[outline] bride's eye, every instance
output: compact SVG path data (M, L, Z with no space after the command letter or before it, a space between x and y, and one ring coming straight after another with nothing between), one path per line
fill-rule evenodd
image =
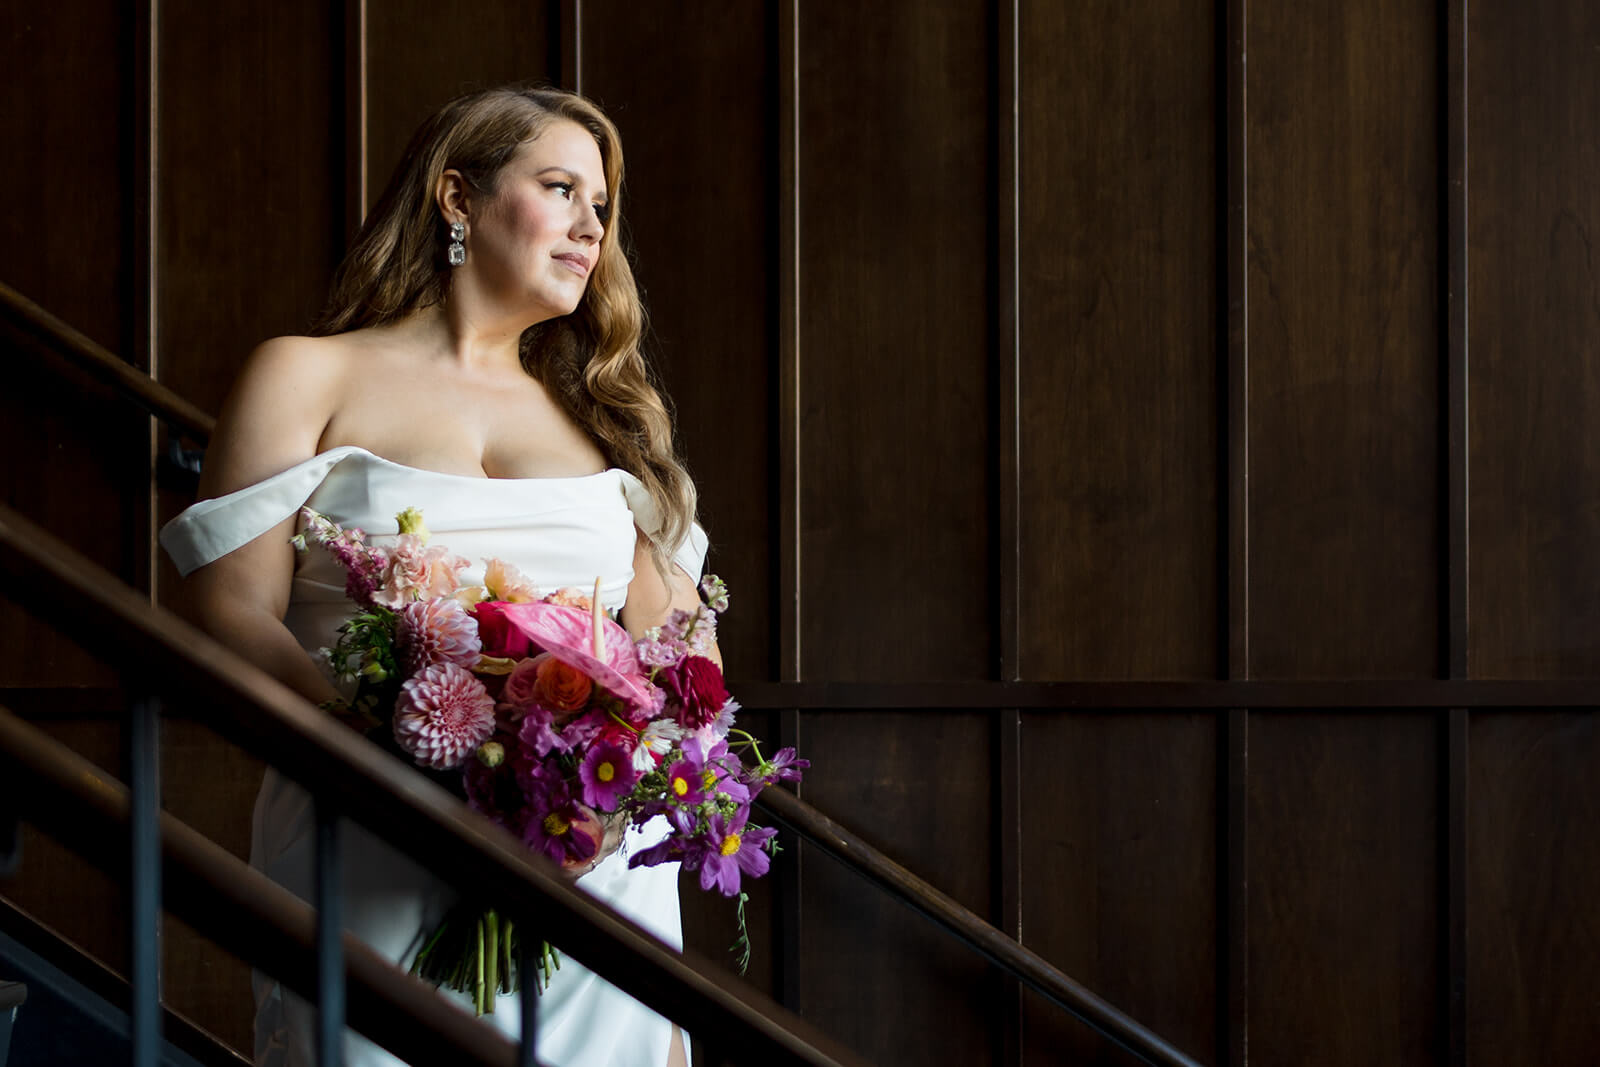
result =
M570 199L574 189L573 183L559 181L546 184L546 188L550 189L559 190L564 199Z

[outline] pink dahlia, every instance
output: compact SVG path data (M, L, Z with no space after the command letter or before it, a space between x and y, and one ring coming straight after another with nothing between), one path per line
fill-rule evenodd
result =
M435 663L450 662L469 669L477 662L481 648L477 621L458 601L448 598L409 602L400 612L397 641L401 667L408 676L417 673L427 666Z
M729 700L721 671L711 659L696 655L689 655L675 666L660 670L658 679L667 695L667 704L679 725L687 730L696 730L713 724Z
M478 679L465 669L452 662L432 664L404 682L396 702L393 725L396 742L421 765L436 769L449 769L459 766L491 736L495 727L494 702Z

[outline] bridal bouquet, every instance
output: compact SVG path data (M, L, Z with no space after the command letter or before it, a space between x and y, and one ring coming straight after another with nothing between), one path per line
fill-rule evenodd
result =
M600 606L598 577L592 595L569 588L543 594L512 565L491 558L481 587L460 584L470 561L431 541L418 510L398 515L399 536L390 548L370 544L361 529L345 529L307 507L297 549L320 544L341 564L355 611L325 654L340 680L355 687L355 697L329 709L430 771L448 773L469 804L566 869L583 871L597 859L607 834L664 814L672 830L664 840L629 857L631 868L676 861L699 876L700 887L738 897L741 965L748 959L740 878L762 876L776 851L775 830L748 824L752 798L773 781L799 780L808 763L786 747L767 760L753 737L733 726L738 705L728 695L720 668L708 655L729 596L722 580L710 575L699 583L703 602L693 611L678 611L636 643ZM437 983L473 993L478 1012L492 1012L495 991L512 992L522 983L513 970L518 932L493 909L464 904L427 937L412 969ZM539 956L544 981L559 961L546 943Z

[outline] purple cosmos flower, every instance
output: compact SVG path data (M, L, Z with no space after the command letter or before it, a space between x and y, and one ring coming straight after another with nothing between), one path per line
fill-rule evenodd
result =
M523 840L532 849L559 863L586 861L595 855L604 832L603 826L593 812L572 797L569 787L559 774L548 770L541 764L528 769L518 768L517 777L526 798L526 822L522 829Z
M686 847L685 865L699 870L701 888L708 891L714 887L730 898L740 891L741 872L755 878L764 875L770 867L770 858L764 849L765 844L777 831L773 828L746 828L749 809L746 805L727 819L719 813L711 815L707 833L691 841Z
M619 799L632 791L639 776L633 766L631 754L613 742L601 741L590 748L579 767L583 802L596 809L607 811L615 810Z
M801 771L810 768L810 760L796 758L796 750L792 747L786 747L781 749L769 760L761 764L757 769L758 780L763 784L770 784L780 781L800 781L802 777Z

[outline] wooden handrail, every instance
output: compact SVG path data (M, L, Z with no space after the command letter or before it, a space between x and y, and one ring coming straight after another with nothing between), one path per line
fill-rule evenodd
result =
M208 441L214 429L216 419L138 369L126 363L102 346L7 285L0 283L0 305L11 319L97 377L116 388L177 430L200 442Z
M311 907L168 813L160 819L166 908L226 949L254 963L309 999L315 999L315 916ZM0 762L29 804L29 819L114 877L124 872L130 819L127 788L89 762L0 706ZM464 1062L490 1067L512 1067L516 1061L516 1043L440 997L347 933L343 945L351 988L349 1025L398 1056L429 1062Z
M1200 1067L1197 1062L993 926L949 896L896 863L868 843L781 788L767 788L755 800L772 818L913 908L1031 988L1148 1063L1174 1067Z
M680 954L610 908L575 888L509 833L472 812L460 800L319 711L293 691L208 636L161 609L9 508L0 507L0 570L20 603L126 672L130 686L157 692L179 686L186 705L206 707L211 725L255 755L293 775L319 796L402 852L471 882L487 898L521 901L538 914L553 942L617 987L692 1030L719 1035L719 1044L755 1061L776 1064L855 1064L864 1062L766 996L737 986L689 953Z

